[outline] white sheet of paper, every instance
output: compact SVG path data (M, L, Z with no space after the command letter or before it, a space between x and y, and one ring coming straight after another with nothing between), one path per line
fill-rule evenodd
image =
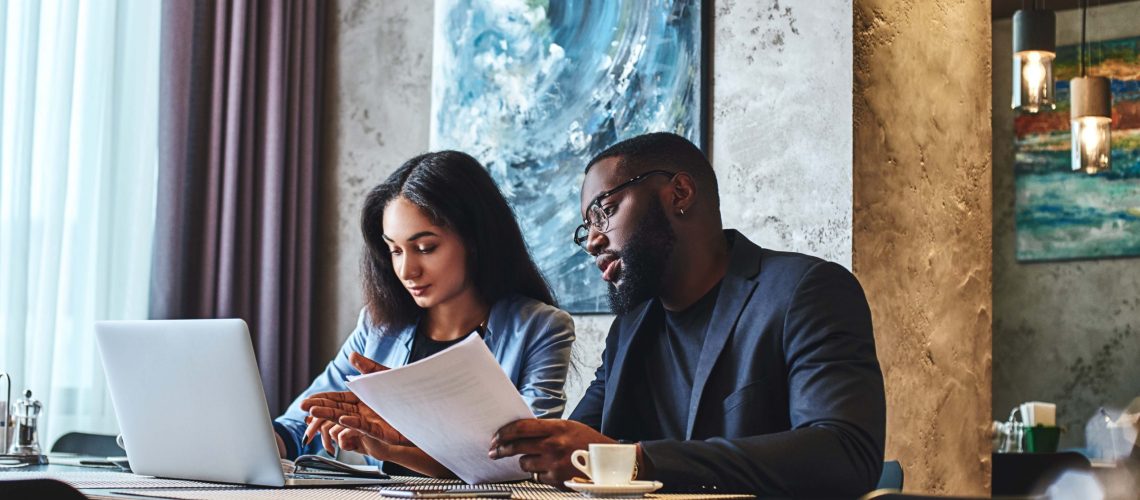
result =
M466 340L423 360L386 371L356 377L347 383L348 388L397 430L464 481L473 484L520 480L530 476L520 468L518 457L491 460L487 456L493 434L503 426L519 419L534 418L531 410L478 335L471 335Z

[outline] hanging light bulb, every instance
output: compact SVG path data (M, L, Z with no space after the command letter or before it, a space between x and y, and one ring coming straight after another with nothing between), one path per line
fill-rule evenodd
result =
M1055 87L1053 75L1053 62L1056 56L1055 49L1056 18L1054 12L1037 9L1032 1L1026 1L1023 9L1016 12L1013 17L1013 83L1012 108L1019 111L1034 113L1055 108Z
M1110 169L1111 149L1110 133L1111 119L1111 98L1109 80L1103 77L1078 77L1070 80L1071 106L1071 124L1072 170L1093 174L1101 173Z
M1109 80L1104 77L1090 77L1086 75L1088 64L1088 45L1086 41L1087 0L1082 3L1081 26L1081 40L1079 58L1079 76L1070 81L1071 119L1071 140L1072 170L1085 172L1090 175L1108 171L1111 165L1111 89Z

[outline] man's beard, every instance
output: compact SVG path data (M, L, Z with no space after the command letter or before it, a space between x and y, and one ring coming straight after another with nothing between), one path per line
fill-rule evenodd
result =
M608 283L608 297L611 309L616 314L624 314L635 306L660 294L662 277L676 240L676 235L667 219L660 201L654 198L652 204L646 214L630 234L624 247L617 254L621 261L621 270L616 280Z

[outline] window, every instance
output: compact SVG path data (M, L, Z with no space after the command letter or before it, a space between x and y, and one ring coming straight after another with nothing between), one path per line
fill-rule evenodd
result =
M118 432L93 334L95 319L141 319L147 316L157 157L160 2L149 0L63 0L17 1L0 2L0 308L0 369L12 375L14 396L27 388L46 405L39 438L46 450L60 434L74 430L103 433Z

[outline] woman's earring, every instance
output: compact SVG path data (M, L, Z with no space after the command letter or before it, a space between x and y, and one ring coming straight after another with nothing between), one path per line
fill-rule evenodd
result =
M683 216L684 216L685 212L683 209L679 209L680 215Z

